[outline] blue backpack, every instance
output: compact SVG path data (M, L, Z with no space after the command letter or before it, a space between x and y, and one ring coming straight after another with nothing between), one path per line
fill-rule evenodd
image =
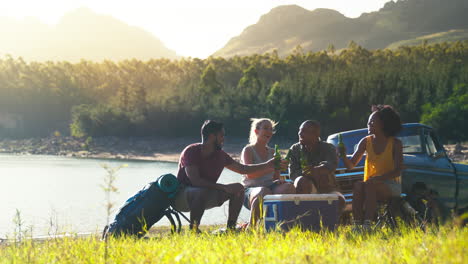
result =
M176 177L172 174L165 174L160 176L157 180L148 184L136 194L127 200L119 210L115 217L114 221L105 227L102 236L103 239L110 235L116 237L124 235L133 236L140 238L144 236L151 227L163 217L166 216L171 223L172 228L172 232L180 232L181 228L181 223L179 214L189 221L182 213L171 207L171 202L179 190L179 183ZM177 220L178 228L172 216L173 214Z

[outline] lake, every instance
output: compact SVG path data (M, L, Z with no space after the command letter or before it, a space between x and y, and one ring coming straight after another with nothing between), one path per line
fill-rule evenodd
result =
M100 232L106 223L105 194L101 186L104 182L106 172L101 165L106 164L112 167L118 167L125 164L128 166L118 170L115 184L119 193L111 195L111 199L115 204L114 215L118 208L131 196L141 189L149 182L153 181L160 175L167 173L177 174L177 164L168 162L130 161L118 160L86 159L52 156L28 156L0 154L0 238L13 234L15 227L13 220L17 209L19 210L23 221L23 228L32 229L34 237L56 232L57 225L59 232ZM201 224L225 224L227 219L228 203L226 202L223 206L205 211ZM241 175L225 169L218 182L222 183L240 182ZM248 221L250 212L243 207L238 222ZM157 225L169 225L169 221L164 217ZM189 224L184 220L182 220L184 225Z

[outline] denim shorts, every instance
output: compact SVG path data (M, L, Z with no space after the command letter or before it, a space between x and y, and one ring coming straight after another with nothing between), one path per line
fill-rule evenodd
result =
M189 212L190 210L188 200L188 194L191 192L205 192L208 194L208 198L206 202L205 209L209 209L220 206L229 199L229 195L225 192L220 190L206 188L200 187L187 186L183 185L177 194L174 200L171 205L176 209L183 212Z
M278 187L279 183L273 183L273 184L263 187L265 186L259 186L245 187L244 192L244 207L248 209L248 210L252 209L250 207L250 195L252 191L256 188L266 188L264 187L271 189L269 190L273 190L277 185Z
M399 197L402 191L401 184L393 180L383 180L384 184L388 186L391 191L392 195L393 196L397 196Z

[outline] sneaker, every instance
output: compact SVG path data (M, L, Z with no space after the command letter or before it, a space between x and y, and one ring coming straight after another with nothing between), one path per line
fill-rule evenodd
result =
M234 234L239 233L245 231L245 227L246 226L238 225L234 228L221 228L216 230L211 233L214 235L219 235L230 234Z
M229 234L238 233L238 230L236 229L225 228L222 228L218 229L212 232L213 235L224 235Z
M244 223L239 224L236 226L236 230L241 231L245 231L249 228L249 224L248 222L244 222Z
M228 229L224 228L220 228L220 229L215 230L211 233L214 235L223 235L227 233L228 233Z

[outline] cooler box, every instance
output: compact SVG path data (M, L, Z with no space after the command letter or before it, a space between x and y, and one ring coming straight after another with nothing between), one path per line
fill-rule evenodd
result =
M334 194L284 194L280 195L268 195L264 196L264 201L263 205L265 230L275 230L278 224L281 229L286 231L296 226L300 226L304 230L320 231L322 227L327 229L333 231L338 221L338 195Z

